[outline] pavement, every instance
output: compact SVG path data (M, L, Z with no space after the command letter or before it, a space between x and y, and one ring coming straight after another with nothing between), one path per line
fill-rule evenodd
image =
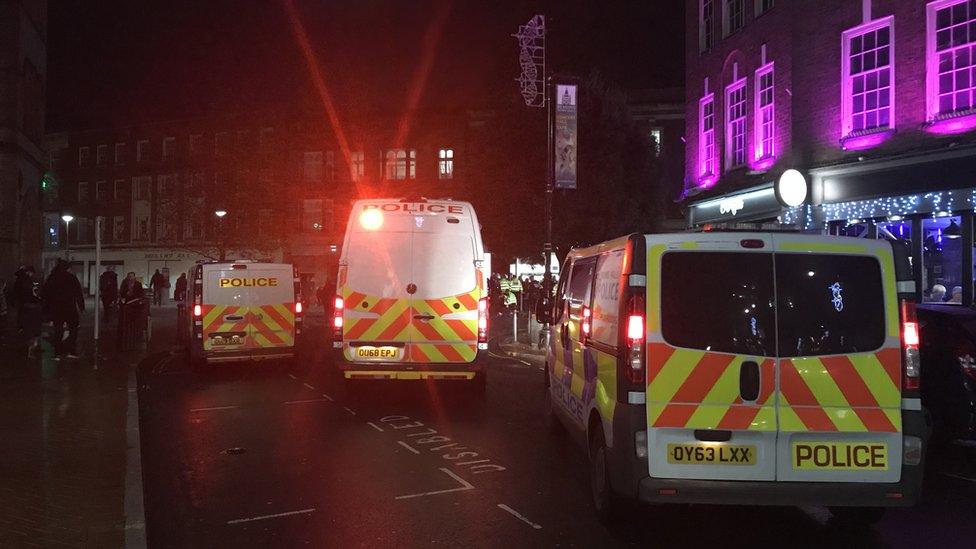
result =
M82 316L79 337L79 359L56 361L49 341L42 342L43 354L28 361L25 344L10 332L0 347L0 547L137 547L145 545L141 499L126 505L125 496L140 489L141 477L126 476L134 454L138 457L139 447L127 440L127 424L132 429L136 394L129 373L147 351L115 352L113 328L104 323L98 354L93 343L93 303L89 300L86 313ZM159 319L166 321L171 312L157 309Z

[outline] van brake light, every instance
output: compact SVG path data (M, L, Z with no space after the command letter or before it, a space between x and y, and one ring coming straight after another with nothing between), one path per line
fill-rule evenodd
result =
M201 317L202 315L202 306L199 304L195 304L193 307L193 316L196 317Z
M920 386L920 371L921 367L919 350L920 340L919 326L917 320L915 302L908 300L900 300L900 313L902 325L901 333L903 357L903 390L918 390Z
M628 328L628 339L632 340L643 339L644 337L644 320L642 315L633 314L629 317Z
M488 340L488 298L481 298L478 302L478 321L477 340L479 344L487 344Z
M343 334L343 327L344 299L338 295L334 299L334 303L332 325L332 334L334 342L341 341Z
M295 303L295 314L302 314L303 310L303 306L302 302L299 301Z
M624 368L625 377L632 383L636 385L644 383L645 342L646 338L644 300L636 295L630 302L630 315L628 320L627 337L628 351L627 364Z
M590 336L591 328L591 320L592 314L590 308L586 306L583 306L582 311L581 331L584 340Z

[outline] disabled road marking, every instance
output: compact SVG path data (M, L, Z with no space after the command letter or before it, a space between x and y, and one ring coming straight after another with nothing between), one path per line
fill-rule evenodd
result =
M384 432L384 430L373 422L367 422L367 424L376 430L380 432Z
M233 404L233 406L225 406L209 407L190 409L190 412L194 412L213 411L235 409L240 407Z
M314 508L300 510L253 517L238 519L227 521L227 524L236 524L282 517L303 514L313 513L316 509Z
M317 399L311 399L291 401L286 401L284 404L286 405L297 404L317 402L323 402L327 401L327 399L321 398Z
M951 473L941 473L945 476L958 479L976 483L976 479L967 477L964 476Z
M420 452L405 442L401 441L397 441L398 444L415 454L419 455L421 453Z
M504 504L499 503L497 506L533 528L537 530L542 529L542 526L527 519L527 518L510 507Z
M440 470L450 476L460 484L461 486L457 488L415 494L396 496L395 499L400 500L448 493L473 490L475 487L446 468L440 468Z

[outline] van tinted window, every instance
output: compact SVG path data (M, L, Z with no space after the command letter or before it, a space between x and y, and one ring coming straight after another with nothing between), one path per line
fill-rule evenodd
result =
M670 344L678 347L761 356L773 356L775 352L774 306L771 253L671 252L663 255L661 275L661 313L663 338Z
M776 254L776 275L779 321L779 356L788 357L840 354L877 350L884 343L885 331L884 296L879 262L874 257L818 254Z
M569 284L569 288L568 297L576 302L589 305L590 296L595 264L595 259L590 258L578 261L574 264Z
M595 275L596 279L593 298L592 340L616 347L619 327L619 318L620 280L624 256L624 250L620 249L599 256L596 265Z

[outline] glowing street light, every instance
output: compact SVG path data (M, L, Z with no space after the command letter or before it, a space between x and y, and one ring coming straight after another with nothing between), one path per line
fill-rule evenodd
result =
M226 251L224 245L224 240L222 222L223 218L228 214L227 210L219 209L213 212L218 219L217 226L217 236L219 251L219 259L222 263L226 258Z
M227 215L227 211L225 210L217 210L214 212L217 217L222 219L223 217Z
M69 248L70 234L70 222L74 220L74 216L68 214L64 214L60 217L64 222L66 227L65 238L65 250L66 260L70 260L70 252Z

